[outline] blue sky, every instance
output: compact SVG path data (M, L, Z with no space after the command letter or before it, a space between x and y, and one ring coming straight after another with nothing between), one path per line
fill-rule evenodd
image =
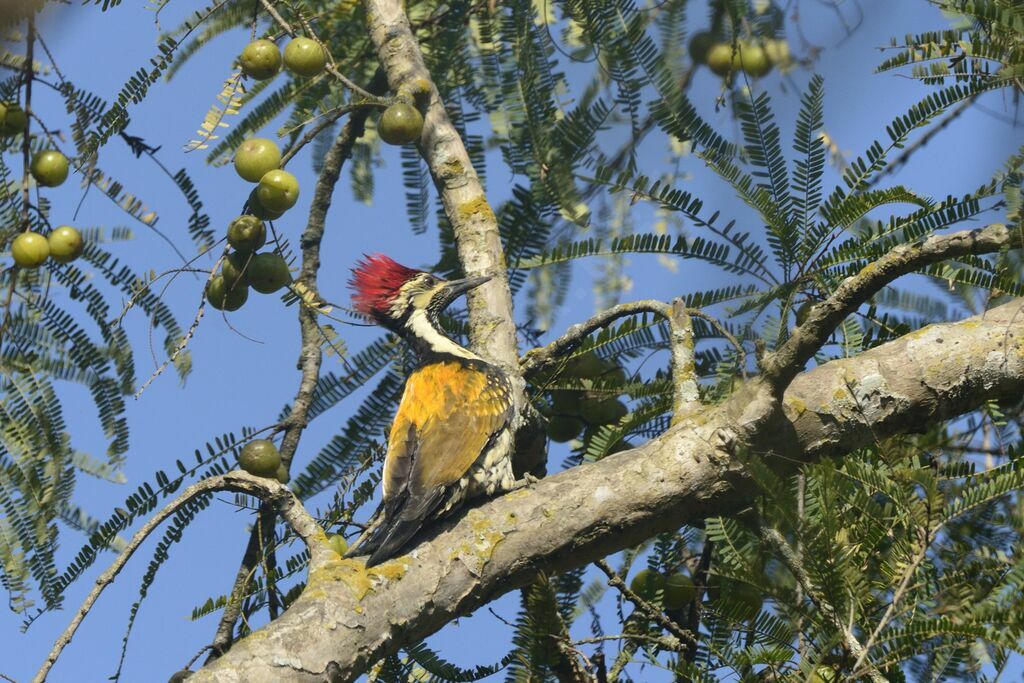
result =
M80 477L76 499L87 509L104 518L134 487L223 432L271 424L297 388L298 335L294 308L285 308L277 297L255 295L230 321L245 337L233 333L220 316L207 314L191 346L195 369L184 387L168 372L127 408L132 434L124 487ZM945 24L936 11L920 0L880 2L862 0L863 22L849 39L839 18L822 3L805 3L801 25L806 38L826 48L813 68L826 78L826 131L851 158L884 133L885 125L928 91L928 87L898 75L872 73L888 37ZM249 516L222 502L211 506L175 547L140 612L124 667L124 681L162 680L208 642L216 625L216 615L193 624L187 619L193 607L227 590L245 546ZM229 168L206 167L201 153L182 153L218 92L247 36L236 32L220 37L170 83L158 83L143 104L133 107L128 131L162 147L159 157L172 170L187 166L218 233L237 214L250 187ZM328 300L345 304L348 270L361 253L381 250L410 265L425 266L437 260L437 239L433 231L417 237L407 227L398 148L388 148L378 172L373 206L356 203L343 178L336 192L323 249L322 293ZM97 7L69 7L40 28L63 70L77 84L109 97L156 52L154 13L137 2L102 13ZM898 179L930 197L960 194L983 184L1024 137L1013 124L1014 105L1005 94L991 94L916 155ZM156 541L151 539L102 598L54 670L51 681L101 681L115 670L124 626ZM100 163L161 215L157 226L189 254L186 205L171 182L149 160L136 160L120 140L104 147ZM100 193L89 194L75 224L133 227L136 240L111 246L115 254L137 269L161 272L181 262L159 237L132 221ZM25 636L19 632L20 618L5 612L0 617L0 672L21 681L29 678L71 616L68 610L43 616ZM476 616L460 620L431 639L431 644L456 663L471 665L493 662L509 651L509 630L485 609ZM709 285L708 274L688 260L675 273L658 265L654 257L633 256L626 267L634 286L625 298L666 298ZM691 158L684 188L703 198L706 206L742 223L752 218L724 184ZM758 84L771 92L785 141L791 136L799 96L811 72L800 69L786 78L775 72ZM87 393L69 386L63 395L77 448L98 453L104 447ZM592 283L598 264L583 262L555 330L587 317L593 310ZM298 205L277 226L294 244L302 228L315 177L306 152L290 166L304 189ZM713 112L719 81L706 70L700 70L690 94L702 112L726 134L737 131L728 111ZM297 458L299 466L311 459L345 420L345 406L320 418L304 435ZM164 296L184 326L191 320L200 299L201 281L185 275ZM128 314L125 325L136 346L137 374L143 380L153 371L144 316ZM69 222L81 195L75 182L49 193L56 223ZM500 203L515 180L497 158L490 158L487 175L491 202ZM642 167L659 169L665 158L665 138L655 133L641 148ZM105 562L100 562L68 592L66 607L76 607ZM170 4L161 19L168 28L201 5L184 2ZM376 335L372 330L345 328L348 347L355 351ZM493 603L493 610L511 621L516 616L517 593ZM62 537L61 564L67 563L83 539L68 531ZM59 121L62 110L54 97L43 93L37 101ZM639 208L634 219L641 230L652 217L649 210ZM637 680L660 680L665 675L647 670ZM853 3L840 3L850 21L857 15ZM336 359L327 357L324 370L338 369ZM563 456L555 449L552 464Z

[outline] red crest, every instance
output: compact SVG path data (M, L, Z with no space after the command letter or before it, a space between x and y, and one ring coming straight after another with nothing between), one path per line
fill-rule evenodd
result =
M358 262L348 286L353 290L352 300L354 309L362 313L376 318L385 317L389 314L389 306L403 284L423 271L405 267L384 254L364 255L364 259Z

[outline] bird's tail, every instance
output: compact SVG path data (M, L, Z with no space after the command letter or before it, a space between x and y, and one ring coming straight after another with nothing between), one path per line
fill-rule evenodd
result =
M414 501L405 501L388 512L383 506L377 510L368 528L347 553L346 557L369 555L366 566L370 567L380 564L394 556L420 529L446 493L442 488Z
M394 556L416 533L422 527L423 519L405 519L400 516L393 524L381 526L380 538L370 539L375 542L365 566L370 567L380 564Z
M423 524L423 518L408 519L400 514L395 518L389 519L381 507L375 513L366 529L347 551L343 557L348 558L370 555L365 566L370 567L380 564L395 555L415 534Z
M365 529L359 537L349 547L343 557L349 558L367 555L377 548L383 538L383 533L386 527L386 518L384 512L384 505L381 503L368 522Z

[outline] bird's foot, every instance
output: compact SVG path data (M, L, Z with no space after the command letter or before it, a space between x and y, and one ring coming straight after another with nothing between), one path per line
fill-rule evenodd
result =
M513 485L511 490L514 491L524 489L531 489L541 480L528 472L524 474L522 479L516 481Z

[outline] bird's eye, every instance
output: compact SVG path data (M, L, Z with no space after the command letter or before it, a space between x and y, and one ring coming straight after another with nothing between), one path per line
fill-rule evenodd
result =
M423 278L423 283L426 288L431 288L437 284L436 278L430 275L428 275Z

